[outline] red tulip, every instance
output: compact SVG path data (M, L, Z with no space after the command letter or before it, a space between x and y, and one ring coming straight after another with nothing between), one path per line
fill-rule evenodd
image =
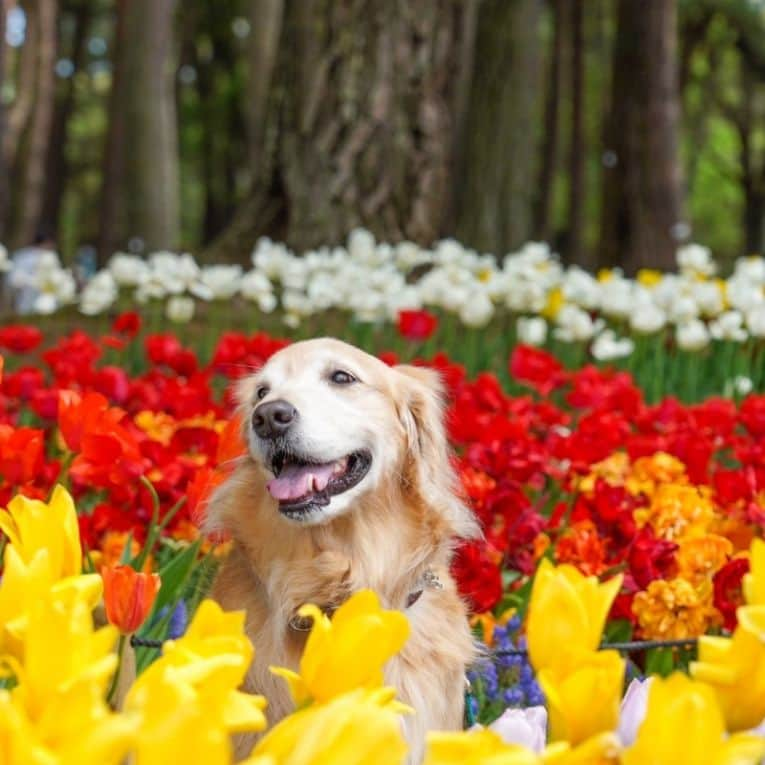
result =
M25 353L31 351L41 344L43 337L42 331L35 327L26 325L9 325L0 329L0 347L16 353Z
M152 608L161 584L159 575L137 572L129 565L121 565L111 568L105 568L101 573L104 584L104 599L108 621L123 633L128 634L133 633L144 623Z
M438 325L438 318L434 315L424 310L401 310L398 315L398 331L404 337L410 340L420 341L425 340L432 336Z
M112 325L112 330L116 333L132 338L136 336L140 330L142 322L141 318L138 313L132 311L128 311L122 313L116 317Z

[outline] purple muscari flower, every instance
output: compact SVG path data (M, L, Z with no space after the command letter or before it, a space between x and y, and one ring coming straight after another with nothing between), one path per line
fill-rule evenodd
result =
M508 709L488 727L502 738L505 743L520 745L538 753L544 749L547 736L547 710L542 706L535 706L522 709Z
M620 712L620 716L617 734L623 746L631 746L634 742L639 728L645 716L651 677L642 680L636 679L632 680L622 701Z
M168 639L176 639L182 636L186 630L188 622L188 610L184 600L180 599L173 610L168 627Z
M523 703L524 698L524 694L522 689L517 685L504 690L503 699L506 704L517 707Z

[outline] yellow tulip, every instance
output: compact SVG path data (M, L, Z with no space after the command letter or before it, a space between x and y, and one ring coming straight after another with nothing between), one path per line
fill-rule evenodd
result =
M606 618L615 597L621 586L622 576L617 576L602 584L593 576L585 576L572 566L566 565L555 567L545 558L539 566L534 580L528 612L527 631L529 658L536 671L549 667L557 675L565 674L578 664L581 658L595 651L599 645Z
M281 765L369 765L402 765L407 749L402 733L400 713L411 710L395 701L395 690L391 688L378 688L374 690L358 689L335 697L324 704L314 704L287 717L271 729L255 747L251 756L242 765L264 765L274 763Z
M146 693L135 694L132 690L126 701L126 714L137 719L140 725L135 748L134 765L164 765L177 762L186 765L229 765L231 758L231 745L228 732L221 723L218 709L213 706L206 707L207 699L203 701L197 693L184 683L179 682L168 672L160 674L153 673L150 684L143 683L141 687Z
M525 747L505 743L499 735L486 728L461 732L432 732L428 734L428 746L424 765L536 765L542 761L535 753Z
M188 748L189 756L170 758L181 762L217 762L216 757L228 757L228 734L263 730L267 724L263 712L267 701L260 696L246 694L237 690L243 681L253 655L252 645L244 633L244 612L225 613L213 600L205 600L200 605L185 635L178 640L165 643L162 656L146 669L135 682L126 696L125 711L140 718L139 764L167 762L160 753L171 753L178 738L184 738L183 746ZM170 716L163 716L162 709L167 704L178 705L178 710ZM201 759L190 759L194 752L198 752Z
M745 606L738 609L739 625L731 638L704 636L699 639L699 660L692 663L690 668L692 676L706 683L714 689L729 731L741 731L756 727L765 717L765 633L765 606Z
M750 550L750 572L744 575L743 580L743 591L747 604L752 605L765 605L765 541L759 538L755 538L752 542Z
M11 765L33 763L108 765L122 762L132 740L135 726L134 722L111 713L104 700L105 689L117 661L111 650L117 636L116 630L110 627L94 631L88 593L72 587L61 593L51 593L30 605L26 618L27 622L21 639L23 663L8 654L0 658L16 675L17 685L0 697L0 756L0 761ZM5 580L0 591L5 589Z
M546 697L550 723L550 734L552 741L562 740L576 745L599 733L613 731L617 725L624 678L625 662L616 651L603 651L584 656L573 670L561 674L550 668L540 669L537 679Z
M542 765L619 765L620 744L617 736L609 732L598 734L573 748L568 742L557 742L549 745L541 755Z
M28 564L40 549L48 550L51 571L56 580L80 574L82 564L82 555L76 511L71 495L60 484L54 490L49 504L17 495L9 502L7 510L0 510L0 530L5 534L24 562Z
M300 674L285 668L272 668L272 672L286 679L296 705L300 706L312 699L323 703L343 693L360 688L373 688L382 686L384 664L401 649L409 634L409 624L405 615L399 612L383 610L375 593L367 589L356 593L337 610L331 622L316 606L308 605L299 610L300 615L313 617L313 623L300 664Z
M727 738L722 713L717 703L714 691L706 685L692 680L682 673L676 673L665 679L654 677L649 693L646 716L639 730L634 745L622 753L623 765L730 765L756 765L765 754L765 739L745 734L735 734Z

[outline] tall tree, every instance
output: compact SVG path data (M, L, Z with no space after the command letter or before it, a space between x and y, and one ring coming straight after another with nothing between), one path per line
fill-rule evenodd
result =
M34 95L28 123L24 128L25 139L22 156L17 157L20 192L10 240L16 245L27 243L33 239L40 222L43 207L45 190L45 171L55 99L55 63L57 47L57 0L35 0L27 9L28 20L33 21L37 31L37 37L26 40L25 45L34 43Z
M479 12L475 57L463 161L455 180L458 195L455 233L467 244L485 251L502 254L528 239L532 233L533 181L535 150L538 134L535 128L538 117L538 86L541 70L539 35L542 0L483 0Z
M329 0L253 0L252 13L264 26L252 37L250 131L253 144L250 154L254 184L252 195L208 252L209 257L242 257L259 233L282 237L299 250L343 240L351 228L362 225L388 240L407 238L430 243L442 232L450 193L453 126L452 103L464 5L460 0L421 0L415 4L402 0L379 3L350 0L340 3Z
M547 62L548 67L539 172L534 210L534 237L542 241L550 241L552 237L552 203L554 183L558 167L559 147L559 119L561 99L561 86L564 52L564 18L568 4L565 0L552 0L551 11L553 32Z
M6 26L8 7L6 0L0 0L0 241L4 232L4 223L6 215L6 207L8 199L8 178L4 152L2 149L5 132L5 124L6 120L4 100L2 94L4 89L6 70Z
M585 52L584 29L584 0L571 0L571 58L570 77L571 99L571 127L569 147L568 222L566 245L566 254L569 260L581 264L584 256L584 216L586 188L585 183L585 166L586 156L584 116L585 112Z
M117 245L123 245L128 238L139 238L148 250L179 247L180 217L177 127L174 84L175 78L173 43L175 0L121 0L118 4L116 71L113 80L103 197L104 215L113 227L112 232L102 232L101 241L111 238ZM123 183L113 196L109 194L109 184L119 183L121 177Z
M683 200L681 168L678 153L678 134L680 110L677 83L677 15L676 0L618 0L617 31L613 62L611 100L605 135L603 181L603 200L601 215L600 261L604 264L622 264L630 273L643 266L670 268L674 265L678 229L682 219Z
M64 0L59 17L59 39L62 40L64 22L72 27L71 40L65 52L72 65L72 71L69 76L61 78L57 87L47 155L45 193L42 215L42 227L50 231L57 231L61 206L69 172L69 164L67 158L67 150L75 105L76 75L83 69L87 52L86 43L93 14L93 3L89 0Z

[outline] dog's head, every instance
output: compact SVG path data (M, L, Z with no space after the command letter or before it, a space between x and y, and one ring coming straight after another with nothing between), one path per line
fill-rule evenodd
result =
M457 535L468 536L475 532L473 517L456 495L442 413L441 388L437 372L405 365L392 367L350 345L329 338L296 343L275 354L259 372L241 383L239 390L240 411L251 456L266 474L266 487L284 517L302 524L321 524L351 510L363 495L378 490L383 482L398 482L403 492L416 492L420 499L450 521Z

